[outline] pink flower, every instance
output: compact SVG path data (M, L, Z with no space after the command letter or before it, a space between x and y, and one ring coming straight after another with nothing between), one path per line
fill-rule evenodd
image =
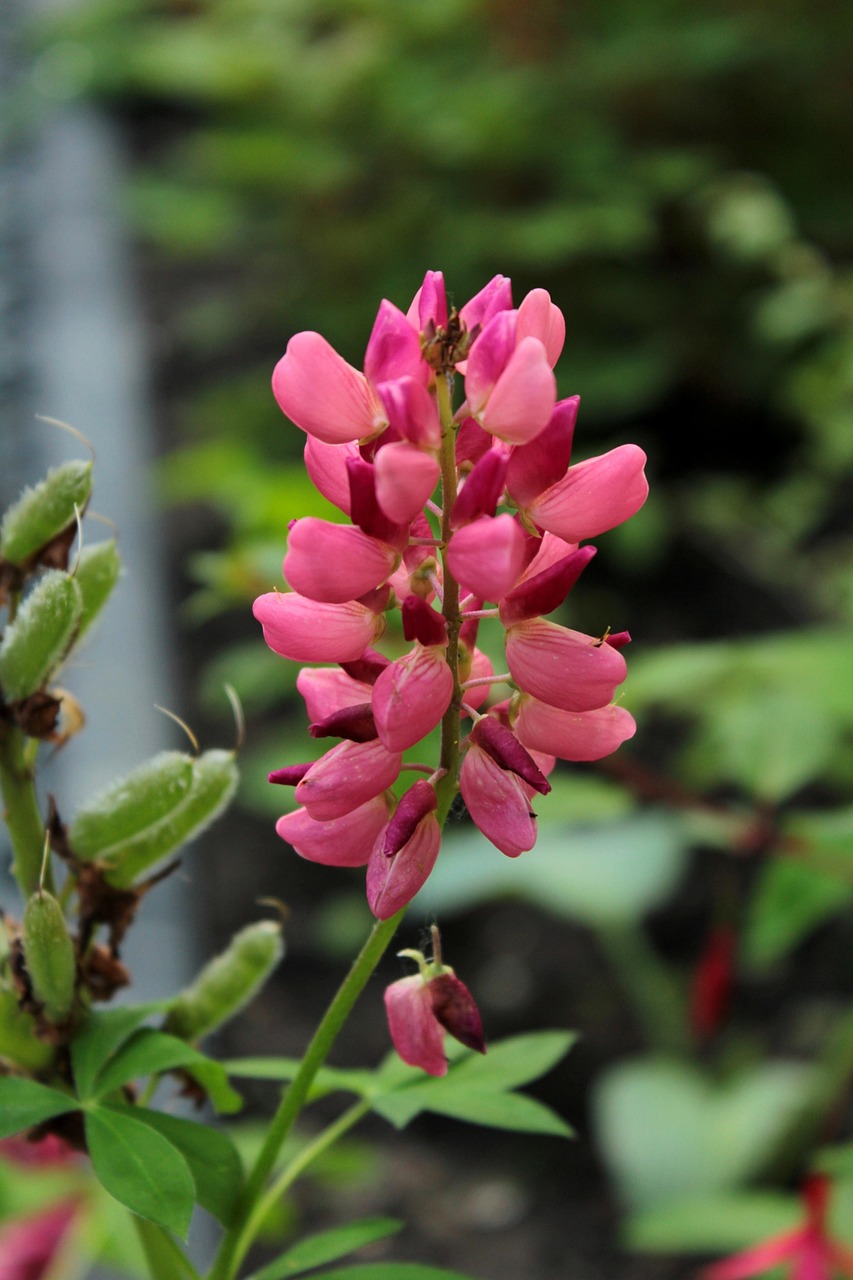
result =
M0 1227L0 1280L39 1280L47 1274L79 1210L79 1202L66 1199L46 1210L7 1223Z
M525 514L536 525L558 535L568 542L579 542L599 535L624 522L638 511L645 501L648 493L648 485L644 471L646 455L637 445L627 444L568 468L564 477L539 494L525 505Z
M365 377L345 361L321 335L309 331L295 334L290 340L285 354L275 367L272 381L273 391L280 408L300 429L328 444L338 444L372 436L385 425L385 414L378 396Z
M310 766L296 785L295 796L297 802L305 807L312 818L323 822L342 817L389 788L397 778L402 761L400 753L389 752L379 740L365 742L343 741Z
M467 363L466 388L468 412L491 434L511 444L525 444L546 428L554 409L556 397L556 383L543 342L533 336L516 338L517 312L500 312L491 319L474 343Z
M625 679L626 665L623 656L611 646L595 638L568 629L540 618L535 618L509 627L506 634L506 651L509 670L521 689L548 704L566 711L590 711L610 704L616 687Z
M262 624L265 641L272 650L282 656L297 661L322 662L350 662L356 660L385 630L384 616L354 599L344 603L323 603L307 599L295 593L272 592L258 597L253 604L253 614Z
M361 528L336 524L312 516L294 521L291 527L283 568L284 577L294 591L315 601L340 604L356 599L383 583L394 570L401 557L395 548L363 532Z
M527 792L521 779L514 773L501 768L481 747L471 743L465 755L460 772L460 790L471 818L488 840L507 856L515 857L533 848L537 837L536 815L531 811Z
M440 849L441 831L433 810L428 810L414 825L412 832L398 848L389 855L387 851L386 833L380 833L369 858L367 870L367 899L372 912L379 919L388 919L409 903L426 882L434 867Z
M420 952L407 950L399 954L415 959L419 964L420 974L398 980L387 988L384 997L392 1041L400 1057L410 1065L419 1067L432 1075L441 1076L448 1072L443 1046L446 1031L464 1045L481 1053L486 1052L481 1018L471 992L456 976L452 968L441 963L440 953L429 963ZM438 952L438 936L435 927L433 932Z
M388 799L383 792L337 819L322 821L312 818L306 809L301 808L280 818L276 825L276 833L294 848L297 853L306 860L327 865L353 867L366 865L377 839L387 826L389 815Z
M404 751L425 737L441 720L447 710L453 694L453 675L445 659L444 647L440 645L426 646L416 642L414 648L386 668L374 684L372 707L380 739L389 751Z
M831 1239L827 1234L826 1217L831 1187L826 1176L817 1175L807 1178L802 1187L801 1196L805 1210L805 1223L797 1229L772 1237L762 1243L702 1269L698 1280L737 1280L764 1273L786 1261L791 1264L786 1273L790 1280L833 1280L836 1275L853 1276L853 1251Z
M407 523L413 520L433 493L440 475L439 464L435 456L406 441L399 441L386 445L377 451L375 462L377 500L385 514L394 522Z
M484 600L500 601L516 583L525 564L526 536L517 521L507 513L493 517L483 516L455 531L450 541L447 554L450 570L463 588Z
M634 736L636 725L632 716L622 707L611 705L585 711L565 711L524 693L518 702L518 713L512 725L521 743L528 748L550 754L569 761L590 761L600 759L616 750L622 742Z

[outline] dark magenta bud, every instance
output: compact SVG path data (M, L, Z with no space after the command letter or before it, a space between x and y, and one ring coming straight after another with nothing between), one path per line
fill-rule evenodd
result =
M445 619L433 609L426 601L415 595L409 595L402 603L402 619L404 636L407 641L419 641L423 646L442 645L447 644L447 629Z
M490 716L486 716L478 721L471 732L471 739L503 769L514 773L541 795L547 795L552 787L533 759L511 730Z
M506 480L508 490L515 502L524 507L563 477L568 469L571 456L573 437L581 397L573 396L556 404L550 420L545 429L528 444L516 446L512 449Z
M304 777L315 761L310 762L288 766L273 771L268 774L268 782L275 784L289 786L296 786Z
M481 1016L472 995L466 986L453 973L445 972L429 980L428 987L433 1013L441 1025L460 1043L480 1053L486 1052Z
M425 780L418 780L402 797L386 829L383 851L386 857L393 857L411 838L422 819L429 813L437 809L437 798L434 788Z
M356 602L361 604L376 614L380 614L387 608L391 593L391 589L388 584L384 584L356 598Z
M309 735L314 738L337 737L356 742L367 742L379 737L372 711L371 704L367 702L338 710L320 720L309 725Z
M352 678L366 684L373 685L381 673L390 663L390 659L378 651L368 648L358 660L339 664L344 671Z
M500 604L500 619L505 627L550 613L563 602L587 565L597 552L595 547L587 545L568 555L546 569L521 583L506 595Z
M451 527L455 529L472 522L483 515L494 516L498 502L503 491L509 462L509 455L497 448L492 448L481 457L468 476L452 507L451 514Z
M628 630L616 633L611 633L604 637L604 642L614 649L621 649L631 642L631 636Z

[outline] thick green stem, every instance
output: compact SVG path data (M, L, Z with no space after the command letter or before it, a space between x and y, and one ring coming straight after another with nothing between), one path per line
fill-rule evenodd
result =
M25 758L26 740L21 731L10 725L2 725L0 729L0 786L13 853L13 871L24 897L28 897L38 888L44 851L45 827L38 805L34 783L34 770ZM50 880L46 878L45 884L50 887Z
M282 1146L305 1102L313 1080L326 1059L355 1002L378 964L404 914L402 910L388 920L377 922L364 946L334 998L309 1045L298 1072L283 1095L281 1103L270 1125L261 1151L250 1174L236 1217L235 1224L224 1237L219 1253L209 1274L209 1280L232 1280L254 1238L255 1206L263 1194L266 1183L274 1167Z

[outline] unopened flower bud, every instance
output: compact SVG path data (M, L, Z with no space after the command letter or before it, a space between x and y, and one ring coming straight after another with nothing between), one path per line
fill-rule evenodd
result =
M254 998L284 955L284 947L281 924L273 921L260 921L244 928L233 937L227 949L204 967L190 987L179 994L171 1004L163 1029L183 1039L196 1040L215 1030L233 1017Z
M76 523L77 513L83 512L88 502L92 486L92 462L70 461L49 471L45 479L35 487L26 490L14 505L7 510L0 528L0 558L18 566L37 561L41 551Z
M51 570L42 577L22 604L14 620L7 625L0 650L0 684L7 700L12 702L24 699L42 687L64 659L74 639L82 612L82 597L75 579L61 570Z
M421 952L402 952L418 961L420 974L394 982L386 990L384 998L392 1040L399 1055L409 1065L420 1067L431 1075L440 1076L447 1073L447 1065L443 1045L445 1030L465 1046L481 1053L486 1052L481 1018L472 994L450 967L442 964L438 956L428 963Z
M121 571L121 561L115 542L110 539L82 549L74 576L82 596L82 610L79 623L78 638L83 636L99 614L109 598L119 578Z

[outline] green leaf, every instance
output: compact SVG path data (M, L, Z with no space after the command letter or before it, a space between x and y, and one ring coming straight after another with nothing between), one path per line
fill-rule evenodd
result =
M236 1147L228 1135L217 1129L154 1110L113 1104L110 1109L135 1118L158 1132L178 1150L186 1161L195 1182L197 1202L227 1227L230 1223L243 1182L243 1166Z
M744 939L744 958L748 964L758 967L771 964L783 956L809 933L831 915L843 909L853 897L853 886L803 862L777 857L765 867L751 903Z
M147 1017L163 1008L163 1002L152 1002L147 1004L116 1009L103 1012L90 1012L71 1043L71 1054L74 1077L79 1096L83 1099L89 1097L95 1078L115 1050L127 1040Z
M136 1214L169 1229L185 1240L196 1196L195 1184L186 1159L174 1145L150 1126L118 1109L102 1106L87 1111L85 1122L87 1145L96 1174L107 1191Z
M797 1198L777 1193L742 1191L679 1200L632 1215L625 1227L625 1241L630 1249L656 1252L731 1252L795 1227L802 1214Z
M489 1046L486 1054L470 1054L450 1067L450 1076L454 1085L503 1090L515 1089L544 1075L565 1057L577 1040L577 1033L569 1031L542 1031L512 1037Z
M376 1079L373 1072L363 1069L340 1069L324 1067L316 1074L309 1096L312 1100L337 1091L354 1093L359 1096L366 1096L376 1087ZM222 1065L229 1076L266 1080L291 1081L301 1066L301 1060L278 1057L257 1057L225 1060Z
M173 1239L158 1225L148 1220L135 1216L133 1222L142 1246L150 1275L160 1280L198 1280L198 1273Z
M5 1138L51 1118L78 1109L74 1098L32 1080L13 1076L1 1076L0 1081L0 1138Z
M645 1059L619 1064L600 1078L594 1099L595 1126L601 1151L624 1199L636 1209L647 1209L676 1200L722 1192L743 1183L758 1170L801 1107L813 1079L813 1071L798 1064L776 1062L745 1072L721 1085L713 1084L698 1069L677 1061Z
M230 1084L225 1070L220 1062L202 1056L200 1060L195 1061L186 1069L205 1091L211 1104L219 1115L230 1115L239 1112L244 1104L243 1098Z
M400 1129L424 1110L469 1122L494 1128L567 1137L573 1136L573 1131L557 1114L543 1104L524 1095L509 1092L482 1090L472 1087L456 1087L449 1076L376 1098L372 1104L374 1110Z
M93 1096L102 1096L133 1080L150 1075L158 1075L164 1071L210 1061L199 1051L182 1040L151 1028L142 1028L133 1034L113 1056L97 1077L92 1088Z
M853 1177L853 1141L834 1146L821 1148L814 1156L814 1167L822 1172L841 1177Z
M276 1260L252 1275L248 1280L286 1280L305 1271L336 1260L366 1245L388 1237L401 1229L402 1223L395 1219L378 1217L365 1219L303 1239Z

